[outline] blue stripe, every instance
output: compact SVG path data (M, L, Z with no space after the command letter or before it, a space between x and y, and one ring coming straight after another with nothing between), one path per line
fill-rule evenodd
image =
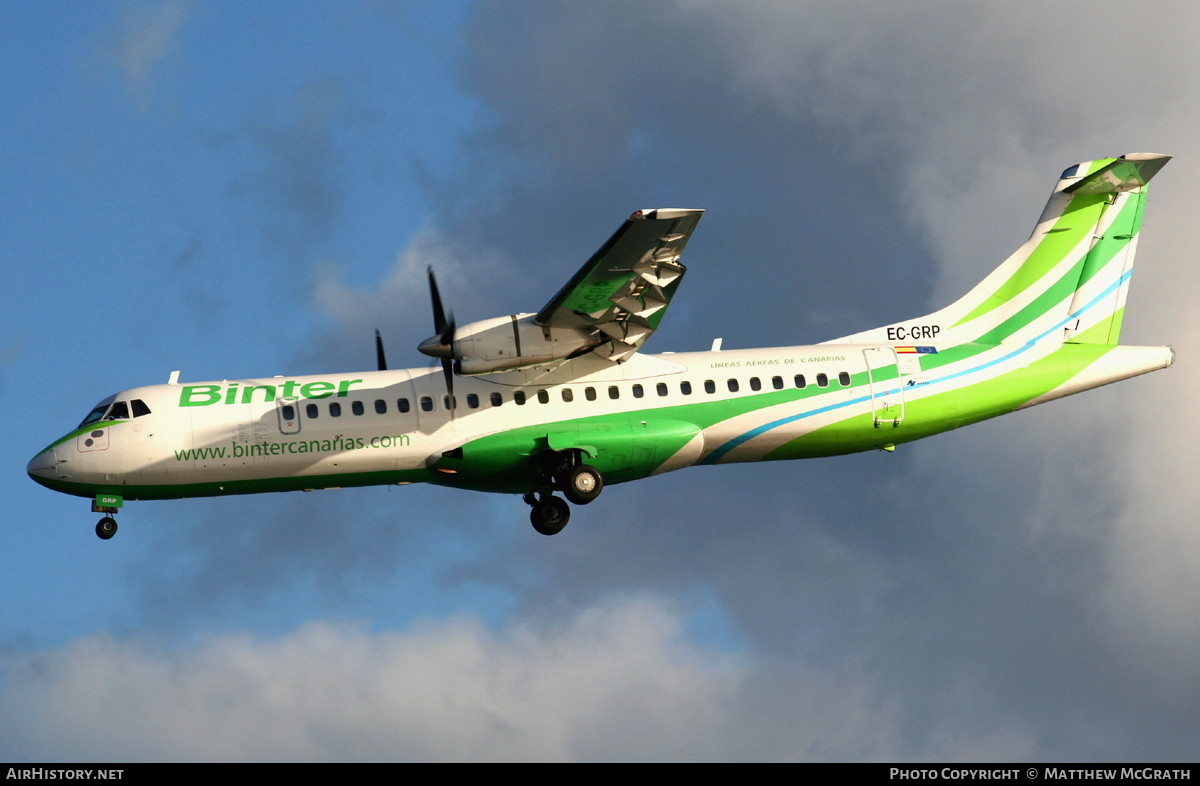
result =
M1132 267L1116 281L1077 311L1071 314L1052 327L1006 355L983 364L929 381L926 385L941 384L967 375L981 372L1025 353L1038 343L1079 317L1124 284L1132 275ZM750 430L725 442L697 464L715 464L730 451L752 439L774 429L808 417L870 401L872 397L869 395L803 412L768 423ZM902 389L898 387L878 394L884 396L896 393Z

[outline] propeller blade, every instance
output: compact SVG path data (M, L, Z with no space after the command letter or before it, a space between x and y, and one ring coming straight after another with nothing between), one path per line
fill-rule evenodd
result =
M453 383L454 371L454 345L456 326L453 313L447 318L433 270L430 265L427 270L432 304L437 345L433 344L433 339L427 340L419 348L423 353L440 358L450 407L451 418L454 419L457 402L454 397Z
M375 329L375 340L377 359L378 370L383 371L387 370L387 366L383 343L379 329Z
M444 337L445 332L448 327L452 329L452 322L448 322L446 318L435 276L431 265L427 270L434 316L435 332Z

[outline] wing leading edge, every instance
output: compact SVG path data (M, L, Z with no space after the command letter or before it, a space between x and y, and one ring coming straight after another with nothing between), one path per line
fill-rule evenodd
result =
M599 355L614 361L621 361L634 354L659 324L686 270L678 259L704 211L699 209L656 209L636 211L623 224L571 279L535 316L534 322L545 328L562 328L599 333L607 338L593 350Z

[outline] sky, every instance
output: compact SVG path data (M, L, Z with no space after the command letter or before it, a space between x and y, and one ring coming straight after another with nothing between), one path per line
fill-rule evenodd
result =
M546 2L10 2L0 2L0 245L9 296L0 317L0 400L10 417L0 460L0 761L1195 761L1200 755L1200 550L1188 379L1200 380L1200 314L1187 300L1200 286L1191 251L1200 243L1200 63L1193 55L1200 8L1183 0L1134 9L1090 2ZM935 310L977 282L1026 238L1061 170L1078 161L1142 151L1176 155L1152 184L1122 341L1176 348L1174 368L882 453L809 461L697 468L610 488L553 539L534 534L519 498L418 486L128 504L115 540L98 541L87 500L51 493L25 476L26 462L115 390L163 382L177 368L185 381L372 369L377 326L393 366L427 367L415 346L434 331L423 270L431 263L459 323L541 307L635 208L705 207L684 258L689 274L646 352L813 343Z

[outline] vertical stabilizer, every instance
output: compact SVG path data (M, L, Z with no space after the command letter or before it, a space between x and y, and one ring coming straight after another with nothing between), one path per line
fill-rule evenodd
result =
M1063 171L1030 238L977 286L950 306L927 315L887 325L825 343L897 344L925 341L941 343L1021 343L1041 338L1105 344L1117 344L1149 181L1171 157L1147 152L1078 163Z

